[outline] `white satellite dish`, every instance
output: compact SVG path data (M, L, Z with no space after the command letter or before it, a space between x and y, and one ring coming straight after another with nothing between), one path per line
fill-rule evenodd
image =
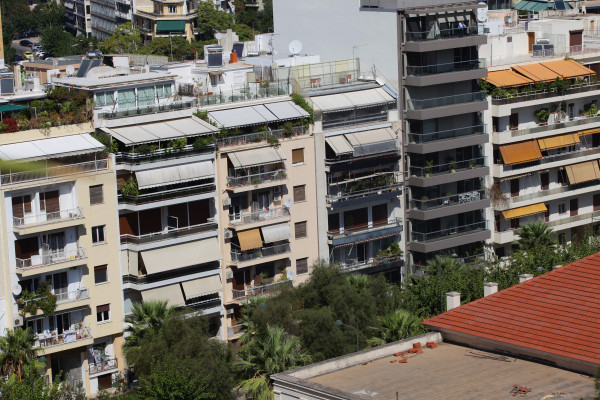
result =
M479 3L479 4L483 4L487 6L480 8L477 9L477 18L478 22L487 22L488 19L487 16L488 9L487 4L483 3Z
M22 287L18 284L16 284L12 286L12 293L14 296L18 296L20 295L22 291Z
M296 55L299 54L302 49L302 43L298 40L293 40L289 45L289 50L292 55Z
M215 35L215 39L219 40L224 37L224 34L220 32L217 32Z
M66 74L67 72L68 76L72 76L75 72L75 70L73 66L74 65L68 65L66 69Z
M288 280L291 280L295 279L296 275L295 271L291 270L288 270L286 274Z
M284 205L289 208L290 207L293 205L293 199L291 197L287 197L284 201Z

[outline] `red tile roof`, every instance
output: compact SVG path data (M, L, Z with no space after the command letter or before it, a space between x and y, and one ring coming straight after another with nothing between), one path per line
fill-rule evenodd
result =
M432 318L425 320L424 324L434 330L453 331L474 336L596 364L600 364L600 252L486 297L461 306Z

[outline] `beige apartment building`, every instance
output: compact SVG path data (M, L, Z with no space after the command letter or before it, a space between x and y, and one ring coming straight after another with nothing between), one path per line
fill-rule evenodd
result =
M1 171L0 190L3 200L0 206L2 284L0 288L1 330L27 327L33 330L40 356L46 357L46 373L51 381L61 371L67 372L70 382L82 382L87 395L94 395L101 389L108 388L123 378L124 360L122 353L123 333L123 310L118 245L118 227L116 213L116 191L112 160L103 153L104 147L89 134L94 128L86 124L4 134L0 136L0 159L12 163ZM25 312L25 307L31 303L42 303L46 296L40 288L46 285L57 300L56 310L49 316L40 310ZM27 291L37 293L26 301ZM17 172L11 171L13 165Z

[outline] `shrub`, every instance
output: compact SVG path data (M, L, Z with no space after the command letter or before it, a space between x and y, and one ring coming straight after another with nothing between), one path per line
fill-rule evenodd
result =
M130 176L123 184L121 188L121 193L123 196L136 198L139 197L139 190L137 182L133 176Z
M193 144L193 149L197 151L202 149L214 143L216 139L212 136L205 136L201 137L197 137Z
M5 132L9 133L16 132L19 130L18 124L16 119L14 118L4 118L4 123L6 126Z
M542 124L547 123L548 120L550 115L550 112L548 108L541 108L543 109L535 110L534 114L538 120L538 123Z
M292 101L297 105L304 109L310 116L308 119L310 124L314 122L314 112L313 110L308 103L301 95L297 93L293 93L291 96Z

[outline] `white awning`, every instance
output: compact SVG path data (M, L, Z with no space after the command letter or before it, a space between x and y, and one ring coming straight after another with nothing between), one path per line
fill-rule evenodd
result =
M254 166L283 162L286 158L281 149L273 147L266 147L257 149L229 153L229 157L235 169L242 168L246 168Z
M131 126L116 128L103 128L101 129L126 145L138 145L146 143L168 140L184 137L191 137L215 133L219 130L210 124L196 117L184 118Z
M242 107L235 108L226 110L222 110L209 112L209 118L219 126L226 128L255 125L260 124L266 124L270 122L282 121L292 119L298 119L308 116L307 112L289 100L283 102L271 103L263 105Z
M395 101L395 99L382 88L371 89L348 92L337 94L311 97L313 104L313 108L318 109L324 112L339 111L348 110L356 108L361 108L384 104Z
M353 153L353 148L343 135L339 135L326 138L326 142L337 155Z
M313 109L321 110L325 112L330 111L336 111L349 110L354 108L354 104L346 97L342 94L334 94L332 95L327 95L321 96L311 97L313 104Z
M298 119L301 118L308 117L309 115L305 110L298 106L292 101L287 101L285 102L281 102L265 104L264 106L271 112L280 120Z
M192 116L194 117L189 118L185 118L165 121L165 124L173 129L178 131L189 137L192 136L196 136L214 133L218 132L218 128L199 118Z
M179 283L143 291L141 293L143 301L168 301L168 306L181 306L185 304L185 302L181 288Z
M0 146L0 158L3 160L26 160L30 161L60 157L74 156L75 155L101 151L105 146L100 143L89 134L81 134L57 137L3 145Z
M206 239L147 251L143 251L141 255L147 274L153 274L170 271L178 269L201 264L222 259L218 239L214 237Z
M353 146L390 141L396 141L396 136L391 128L384 128L380 129L370 130L346 134L345 136L352 145Z
M271 243L284 240L287 240L291 238L291 232L290 227L288 223L282 223L274 225L261 227L263 239L265 243Z
M222 287L221 280L219 275L213 275L207 277L184 282L182 284L183 289L186 299L190 299L216 293L222 291Z
M169 167L155 169L143 171L139 171L135 173L139 189L145 189L167 185L211 178L214 176L214 166L212 161L203 161L200 162Z

